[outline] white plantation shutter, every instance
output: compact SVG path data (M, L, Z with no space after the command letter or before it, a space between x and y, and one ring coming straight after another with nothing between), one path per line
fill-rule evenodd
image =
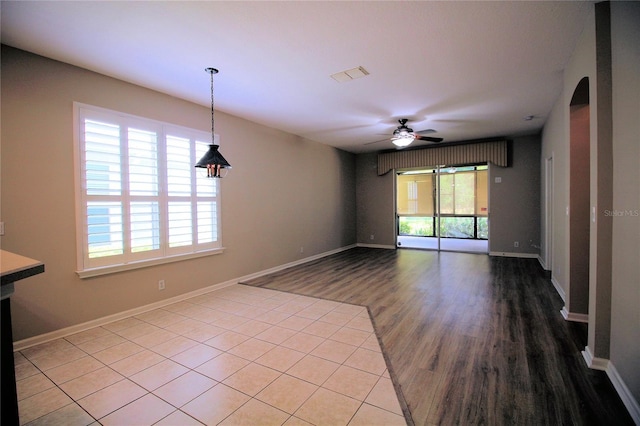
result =
M107 123L86 119L84 122L85 158L83 170L86 192L85 214L87 226L87 256L90 264L98 265L105 264L98 259L105 257L123 256L124 252L122 193L122 177L120 135L120 125Z
M197 179L196 184L196 191L198 198L196 209L196 218L197 228L196 241L200 244L214 244L218 239L219 230L217 193L218 185L207 185L208 179ZM202 158L208 150L210 142L199 141L196 145L196 158Z
M194 221L192 215L192 206L190 199L192 192L191 178L193 165L191 157L190 143L189 139L172 136L167 136L167 156L168 192L168 210L169 248L177 251L178 247L192 246L193 242Z
M202 197L206 197L210 200L215 200L217 193L218 186L208 184L209 179L197 179L196 182L197 192L197 196ZM200 159L206 154L209 149L210 141L197 140L196 145L196 157L194 158Z
M123 226L122 217L122 203L118 202L110 202L88 201L86 210L87 222L88 258L93 259L109 256L122 255L124 251Z
M158 143L158 130L145 130L129 127L127 139L128 155L126 159L128 179L129 201L128 207L129 219L129 247L132 259L140 260L160 256L161 244L160 246L159 179L158 158L159 154Z
M191 209L192 206L190 202L175 202L170 201L168 205L169 237L169 247L173 248L192 245L193 241L193 221Z
M108 194L120 195L121 191L121 174L120 133L120 128L118 125L102 123L91 120L85 120L85 137L86 183L87 193L94 195L110 195Z
M137 202L135 201L131 203L130 212L130 223L131 249L132 253L136 253L160 249L160 224L159 201Z
M197 230L197 240L200 244L217 242L218 231L217 226L217 204L210 202L197 202L197 221L198 225Z
M94 271L118 267L122 270L122 265L142 265L145 261L176 260L187 255L221 251L218 188L218 180L200 176L193 164L208 150L207 133L173 126L98 108L76 104L78 127L76 150L79 164L76 186L78 190L78 271L81 276L91 276L101 272Z
M168 196L190 196L192 192L191 180L193 164L196 164L191 159L190 143L189 139L181 138L173 136L167 136L167 166L166 166L168 178Z
M139 130L130 128L128 131L128 145L129 189L132 196L139 195L158 196L158 148L157 135L155 132Z

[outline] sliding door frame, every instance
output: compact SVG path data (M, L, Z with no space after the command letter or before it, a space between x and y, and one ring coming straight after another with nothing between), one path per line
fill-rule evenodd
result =
M484 164L477 164L473 165L460 165L456 166L442 165L431 166L426 168L433 171L434 185L433 204L434 202L433 215L433 236L437 241L437 251L442 251L441 237L441 222L442 218L441 205L441 178L443 170L452 167L478 167ZM394 170L394 187L393 192L394 196L395 216L395 246L398 247L398 240L400 236L400 215L398 212L398 176L404 173L402 171ZM474 238L471 240L478 240L478 220L479 216L477 210L477 177L476 178L474 192L475 215L469 217L474 217ZM486 163L487 195L487 207L488 211L486 217L488 225L490 213L489 201L490 199L488 180L490 163ZM446 217L459 217L454 214L447 214ZM487 235L487 251L488 249L490 235ZM465 215L460 216L465 218Z

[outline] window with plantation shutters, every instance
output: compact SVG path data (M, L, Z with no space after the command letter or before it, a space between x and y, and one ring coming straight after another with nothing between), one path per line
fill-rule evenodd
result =
M210 134L86 105L74 104L77 123L76 148L77 227L78 241L78 275L86 277L221 252L219 179L208 179L192 165L208 150Z

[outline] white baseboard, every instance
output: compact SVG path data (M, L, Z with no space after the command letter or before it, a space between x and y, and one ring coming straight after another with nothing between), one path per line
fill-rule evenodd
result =
M589 347L586 346L584 351L582 351L583 358L584 358L586 363L589 368L597 370L606 371L610 362L608 359L594 357Z
M568 311L566 307L567 306L564 306L561 311L561 313L565 320L570 321L584 323L588 323L588 314L574 313Z
M81 332L90 329L156 309L194 297L202 295L225 287L272 273L294 266L302 264L338 253L356 247L356 245L350 245L326 252L298 260L272 268L220 283L209 286L180 295L111 315L99 318L86 322L57 330L51 332L17 341L13 343L13 347L14 351L19 351L33 346Z
M565 320L568 320L569 313L565 306L563 306L563 307L560 312L561 312L561 314Z
M635 424L640 425L640 405L634 397L615 367L611 361L607 359L599 358L594 357L589 347L587 345L582 353L588 367L594 369L604 371L607 375L633 420Z
M622 379L613 364L610 361L606 370L608 376L621 399L636 425L640 425L640 405Z
M537 258L540 264L543 269L543 270L548 271L549 269L547 268L543 258L539 255L538 254Z
M490 251L489 254L490 256L503 257L529 258L538 258L539 256L538 254L532 253L524 253L508 252Z
M555 277L552 274L551 278L551 282L563 301L564 302L566 302L566 294L564 290Z
M283 270L291 267L296 266L316 260L354 248L359 245L354 244L352 245L346 246L301 259L264 270L241 277L236 280L236 282L241 282L250 280L256 278Z
M396 249L396 246L392 245L369 244L363 243L358 243L357 246L358 247L372 248L389 249Z
M28 338L14 342L13 347L14 351L18 351L53 340L61 338L113 322L172 304L235 284L238 280L231 280L226 282L217 284L200 289L167 299L118 313L99 318L86 322Z

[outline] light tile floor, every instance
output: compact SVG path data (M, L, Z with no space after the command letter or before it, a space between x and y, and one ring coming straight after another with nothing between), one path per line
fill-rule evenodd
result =
M366 308L357 306L241 285L235 285L20 351L15 354L20 423L32 425L215 425L402 425L406 424Z

